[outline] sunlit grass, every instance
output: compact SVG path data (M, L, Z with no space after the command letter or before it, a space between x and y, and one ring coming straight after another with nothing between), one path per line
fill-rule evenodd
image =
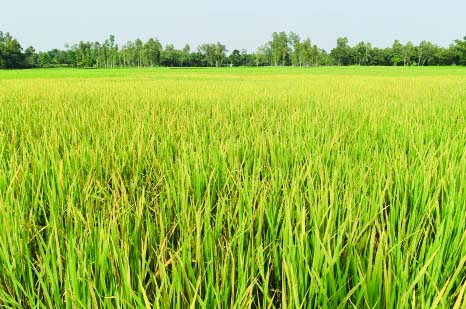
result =
M340 307L466 307L466 68L247 68L243 69L51 70L0 72L0 307L189 307Z

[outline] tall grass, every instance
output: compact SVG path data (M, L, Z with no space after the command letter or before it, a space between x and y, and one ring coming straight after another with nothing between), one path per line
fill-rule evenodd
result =
M186 70L48 71L0 72L0 307L238 307L444 307L465 308L466 299L466 70L421 68L402 69L374 68L328 69L291 69Z

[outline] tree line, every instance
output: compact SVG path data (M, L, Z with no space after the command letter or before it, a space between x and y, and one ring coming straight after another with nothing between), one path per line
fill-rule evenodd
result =
M371 66L428 66L451 65L466 65L466 37L456 40L447 47L442 47L427 41L423 41L416 45L411 42L402 43L396 39L391 46L384 48L373 47L370 42L360 42L353 46L350 45L347 37L341 37L337 39L335 47L329 52L312 43L309 38L303 39L295 33L275 32L271 35L271 40L260 46L252 54L245 50L234 50L229 53L225 45L218 43L203 44L192 50L188 44L182 49L177 49L171 44L163 46L157 38L151 38L146 41L137 39L120 46L115 42L115 36L111 35L103 42L81 42L71 45L65 45L65 50L55 49L38 52L31 46L24 50L18 41L8 33L0 32L0 69L65 67L84 68L148 67L160 66L169 67L210 67L233 66L329 66L333 65L344 66L352 65Z

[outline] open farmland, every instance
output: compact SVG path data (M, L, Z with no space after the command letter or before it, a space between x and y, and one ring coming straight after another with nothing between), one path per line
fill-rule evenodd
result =
M334 67L320 68L139 69L93 70L61 69L57 70L0 71L0 307L189 307L337 307L466 307L466 68L392 68Z

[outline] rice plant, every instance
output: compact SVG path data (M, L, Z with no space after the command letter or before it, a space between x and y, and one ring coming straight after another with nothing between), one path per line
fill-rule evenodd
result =
M293 68L77 70L66 69L0 72L0 307L13 308L36 307L133 307L160 308L265 307L270 308L363 307L442 307L465 308L466 302L466 68L343 68Z

